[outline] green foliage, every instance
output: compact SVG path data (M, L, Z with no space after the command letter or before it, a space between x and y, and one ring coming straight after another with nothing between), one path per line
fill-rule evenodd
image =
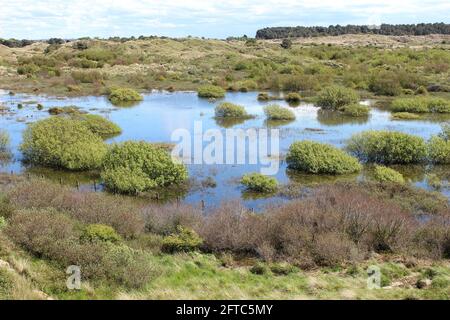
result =
M257 99L259 101L269 101L270 99L270 95L266 92L262 92L258 94Z
M215 109L215 117L220 118L248 118L249 116L245 110L246 109L242 106L226 102L219 104Z
M424 113L450 113L450 101L445 99L427 96L422 97L404 98L399 98L393 101L390 109L394 112Z
M109 149L104 161L103 168L101 175L107 188L115 192L132 194L147 191L153 188L164 187L174 184L178 184L187 179L187 169L181 164L174 163L169 153L161 148L145 142L137 142L129 141L118 144L113 144Z
M299 141L292 144L289 149L286 160L289 168L310 173L327 174L346 174L358 172L362 169L357 159L347 154L343 151L339 149L329 145L311 141Z
M73 79L81 83L100 83L104 80L104 76L102 72L95 70L92 70L88 71L73 71L71 75Z
M276 178L266 176L259 173L251 173L243 176L241 180L241 184L245 186L247 190L255 192L268 193L275 192L278 187L278 183Z
M266 275L270 273L270 268L265 264L261 262L257 262L257 263L253 265L250 269L250 271L252 274L259 275Z
M91 224L84 229L82 234L81 239L85 241L96 242L94 241L117 243L122 239L113 228L109 226L101 224Z
M278 105L269 105L264 108L264 112L268 120L295 120L295 113L290 110L286 108L284 108Z
M99 168L107 151L107 147L99 136L90 131L83 123L79 121L61 117L52 117L29 125L23 134L23 142L20 148L26 161L39 165L74 170L85 170Z
M297 269L293 266L287 263L274 263L270 265L270 269L273 274L277 275L284 276L288 275L297 271Z
M5 218L6 217L0 216L0 230L4 229L3 228L7 226L7 222Z
M286 101L289 102L293 103L297 103L301 101L301 97L298 93L292 92L293 93L288 93L285 98Z
M352 89L347 88L339 86L330 86L323 89L319 94L317 98L317 105L323 109L337 110L344 106L352 104L356 104L359 100L359 96L358 96L357 92Z
M351 105L347 105L340 108L339 111L343 113L344 115L354 117L361 117L369 115L371 109L367 106L359 104L349 104Z
M89 130L103 138L107 138L116 135L120 134L122 131L118 125L99 115L85 114L81 114L73 117L75 119L80 121L87 126Z
M290 49L292 46L292 41L289 39L283 39L281 45L282 48L286 49Z
M177 232L165 237L162 242L162 251L170 253L179 252L187 252L194 251L199 249L203 243L202 238L193 230L189 228L179 225L177 228Z
M51 115L62 115L60 114L69 115L80 114L81 112L78 106L65 106L63 107L52 107L48 109L48 113Z
M393 114L392 115L392 119L397 120L413 120L420 119L420 116L414 113L404 112L398 112Z
M427 152L427 147L425 141L420 137L394 131L365 131L352 136L348 142L347 146L347 150L361 160L366 162L386 164L399 164L420 163L426 158Z
M397 171L393 169L384 166L380 166L376 165L374 169L374 177L377 181L382 182L386 182L402 184L405 182L403 175L401 174Z
M142 100L143 98L138 92L133 89L127 88L114 88L110 90L109 97L108 97L112 104L118 104L130 102L137 102Z
M6 152L8 149L10 142L10 138L8 132L2 129L0 129L0 153Z
M439 164L450 164L450 140L446 140L439 136L433 136L428 143L428 152L429 158L432 163Z
M223 98L225 95L225 90L222 88L217 86L211 85L205 85L198 88L198 96L202 98Z
M369 89L373 92L378 95L391 96L396 96L402 94L402 87L397 75L397 74L391 71L385 71L383 70L372 75L369 85Z

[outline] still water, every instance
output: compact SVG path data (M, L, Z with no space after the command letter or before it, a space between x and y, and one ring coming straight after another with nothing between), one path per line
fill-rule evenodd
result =
M11 139L11 149L13 156L11 160L0 162L0 171L19 173L23 172L36 173L67 182L72 184L79 180L87 188L92 188L92 181L98 178L97 174L65 173L47 169L28 167L22 164L18 147L21 143L22 133L27 124L49 116L48 107L75 105L87 112L101 115L118 124L123 130L122 134L106 141L109 143L130 140L143 140L151 142L171 142L171 136L174 130L182 128L192 132L195 121L201 121L204 131L215 128L222 129L276 128L280 130L280 154L285 155L292 141L308 139L326 143L341 147L352 134L366 130L395 130L420 136L427 139L441 131L440 124L450 119L443 116L418 120L392 120L390 112L372 107L370 117L350 118L334 113L324 113L312 104L303 103L296 106L289 106L285 101L265 102L257 102L257 93L227 93L226 98L222 100L245 106L247 112L256 117L243 121L223 123L214 119L214 107L221 101L212 101L198 98L195 92L154 92L144 95L144 100L136 105L124 107L113 106L105 97L91 96L87 97L63 98L20 94L10 95L4 91L0 92L0 127L9 132ZM188 169L194 185L180 197L186 202L196 204L203 200L207 206L241 197L247 205L256 209L269 202L283 201L283 197L279 196L263 199L245 193L239 183L240 177L245 173L259 171L259 165L189 165ZM427 189L431 189L427 181L430 173L439 177L445 185L450 180L450 167L399 166L395 168L404 174L416 186ZM324 181L364 179L370 170L366 170L360 175L341 177L314 176L291 173L287 169L283 160L276 177L282 185L294 182L304 185ZM264 105L275 103L290 108L296 115L296 120L291 122L271 123L266 121L263 111ZM450 190L444 187L440 191L450 198ZM38 102L45 107L41 110L37 108ZM373 105L373 101L363 101L368 105ZM210 181L215 181L216 187L211 186ZM22 108L17 107L22 103Z

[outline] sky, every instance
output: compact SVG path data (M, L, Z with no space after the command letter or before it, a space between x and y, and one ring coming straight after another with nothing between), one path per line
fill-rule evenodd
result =
M405 23L436 22L450 23L450 0L444 0L269 0L95 0L0 0L0 38L35 39L46 39L51 37L74 38L89 36L94 37L154 35L176 37L194 36L212 38L225 38L229 36L241 36L245 34L253 37L259 28L275 26L321 26L354 24L367 25L386 23L398 24Z

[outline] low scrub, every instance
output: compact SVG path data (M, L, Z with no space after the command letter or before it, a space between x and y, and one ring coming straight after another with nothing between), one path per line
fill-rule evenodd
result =
M7 152L9 146L10 140L9 134L4 130L2 129L0 129L0 153L4 153Z
M296 118L294 112L286 108L284 108L278 105L269 105L264 108L264 112L267 118L267 120L282 120L280 121L289 120L295 120Z
M186 252L198 250L203 243L203 241L195 231L186 227L178 226L177 228L177 232L168 236L163 239L162 246L162 251L170 253L179 252Z
M101 176L107 188L114 192L130 194L135 194L139 192L144 192L157 187L164 187L175 184L179 184L187 179L187 169L181 164L174 163L169 153L161 148L145 142L134 142L131 141L112 145L109 149L104 161Z
M248 191L256 192L267 193L275 192L278 187L278 183L275 178L266 176L259 173L251 173L243 176L241 180L241 184L245 186Z
M109 97L108 97L112 104L117 104L135 102L137 102L143 100L143 98L136 90L128 88L114 88L110 90Z
M323 109L334 110L338 110L346 105L350 105L358 103L359 97L356 91L352 89L347 88L338 86L332 86L324 88L317 97L316 101L317 105Z
M393 183L402 184L405 182L403 175L397 171L393 169L384 166L380 166L376 165L374 169L374 177L376 181L385 183L385 182L389 183Z
M414 113L406 112L398 112L392 114L392 119L397 120L415 120L420 119L420 115Z
M285 98L286 101L290 103L299 103L301 100L301 98L300 94L293 92L292 93L288 93Z
M206 85L198 88L198 96L202 98L214 98L216 99L225 97L225 90L222 88L217 86L211 85Z
M286 159L287 163L291 169L310 173L327 174L346 174L358 172L362 169L357 159L345 153L345 152L330 145L320 143L311 141L300 141L298 142L294 142L290 147Z
M28 126L23 135L23 142L20 147L26 161L37 165L74 170L87 170L97 168L101 166L103 159L107 152L107 148L101 137L95 134L85 126L82 122L67 118L59 117L54 117L45 120L41 120Z
M444 138L439 136L433 136L428 143L428 152L430 161L435 164L450 164L450 140Z
M347 150L352 154L364 162L386 164L403 164L420 163L424 161L427 155L427 147L425 141L420 137L394 131L367 131L353 135L347 143Z
M244 107L242 106L226 102L219 104L215 109L215 117L218 118L234 118L236 119L249 118L250 116L246 111Z
M351 104L341 107L339 110L341 113L347 116L354 117L363 117L368 116L370 112L370 108L367 106L359 104Z
M83 231L81 238L82 240L92 242L100 241L101 242L108 242L115 243L120 242L121 238L114 229L110 226L99 224L91 224L86 227Z
M102 83L104 79L104 75L100 71L94 70L92 71L73 71L71 75L72 75L72 78L78 82L83 83Z
M85 114L79 115L74 117L73 119L81 121L85 126L87 126L90 131L104 139L120 134L122 131L120 127L116 124L105 118L99 115Z
M390 109L394 112L422 113L450 113L450 101L442 98L438 98L434 97L424 96L425 97L404 98L400 98L393 101Z

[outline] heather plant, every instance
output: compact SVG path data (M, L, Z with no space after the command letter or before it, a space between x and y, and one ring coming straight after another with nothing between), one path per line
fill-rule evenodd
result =
M353 155L365 162L385 164L400 164L419 163L425 161L427 154L427 147L425 141L420 137L394 131L365 131L354 135L350 138L347 144L347 150Z
M331 86L325 88L318 94L317 101L317 105L323 109L339 110L341 108L347 105L355 104L359 101L359 97L356 91L352 89L347 88L338 86Z
M101 176L107 188L113 192L133 194L140 192L148 191L154 188L168 186L181 183L187 179L187 169L181 164L175 163L172 159L169 153L161 148L145 142L134 142L131 141L118 144L113 144L109 149L104 161Z
M99 224L92 224L85 227L81 236L81 239L85 241L96 242L94 241L117 243L122 239L121 238L114 229L110 226Z
M290 103L299 103L301 101L301 97L300 94L293 92L286 94L285 100Z
M259 173L251 173L243 176L241 180L241 184L245 186L248 191L256 192L267 193L275 192L278 187L278 183L276 178L266 176Z
M264 108L264 112L267 118L267 120L280 120L282 121L295 120L295 113L290 110L286 108L284 108L278 105L269 105Z
M107 148L101 138L90 130L82 122L67 118L59 117L53 117L30 124L23 134L23 141L20 148L24 156L25 161L38 165L73 170L86 170L98 168L102 163L103 159L107 152Z
M358 172L362 169L357 159L345 153L345 152L330 145L320 143L311 141L299 141L293 143L290 147L286 159L290 169L311 173L326 174L346 174Z
M212 98L216 99L219 98L223 98L225 95L225 90L222 88L217 86L211 85L205 85L198 88L198 96L202 98Z
M176 233L167 236L163 239L162 246L162 250L169 253L180 252L186 252L193 251L199 249L203 242L200 236L193 230L182 226L178 226Z

